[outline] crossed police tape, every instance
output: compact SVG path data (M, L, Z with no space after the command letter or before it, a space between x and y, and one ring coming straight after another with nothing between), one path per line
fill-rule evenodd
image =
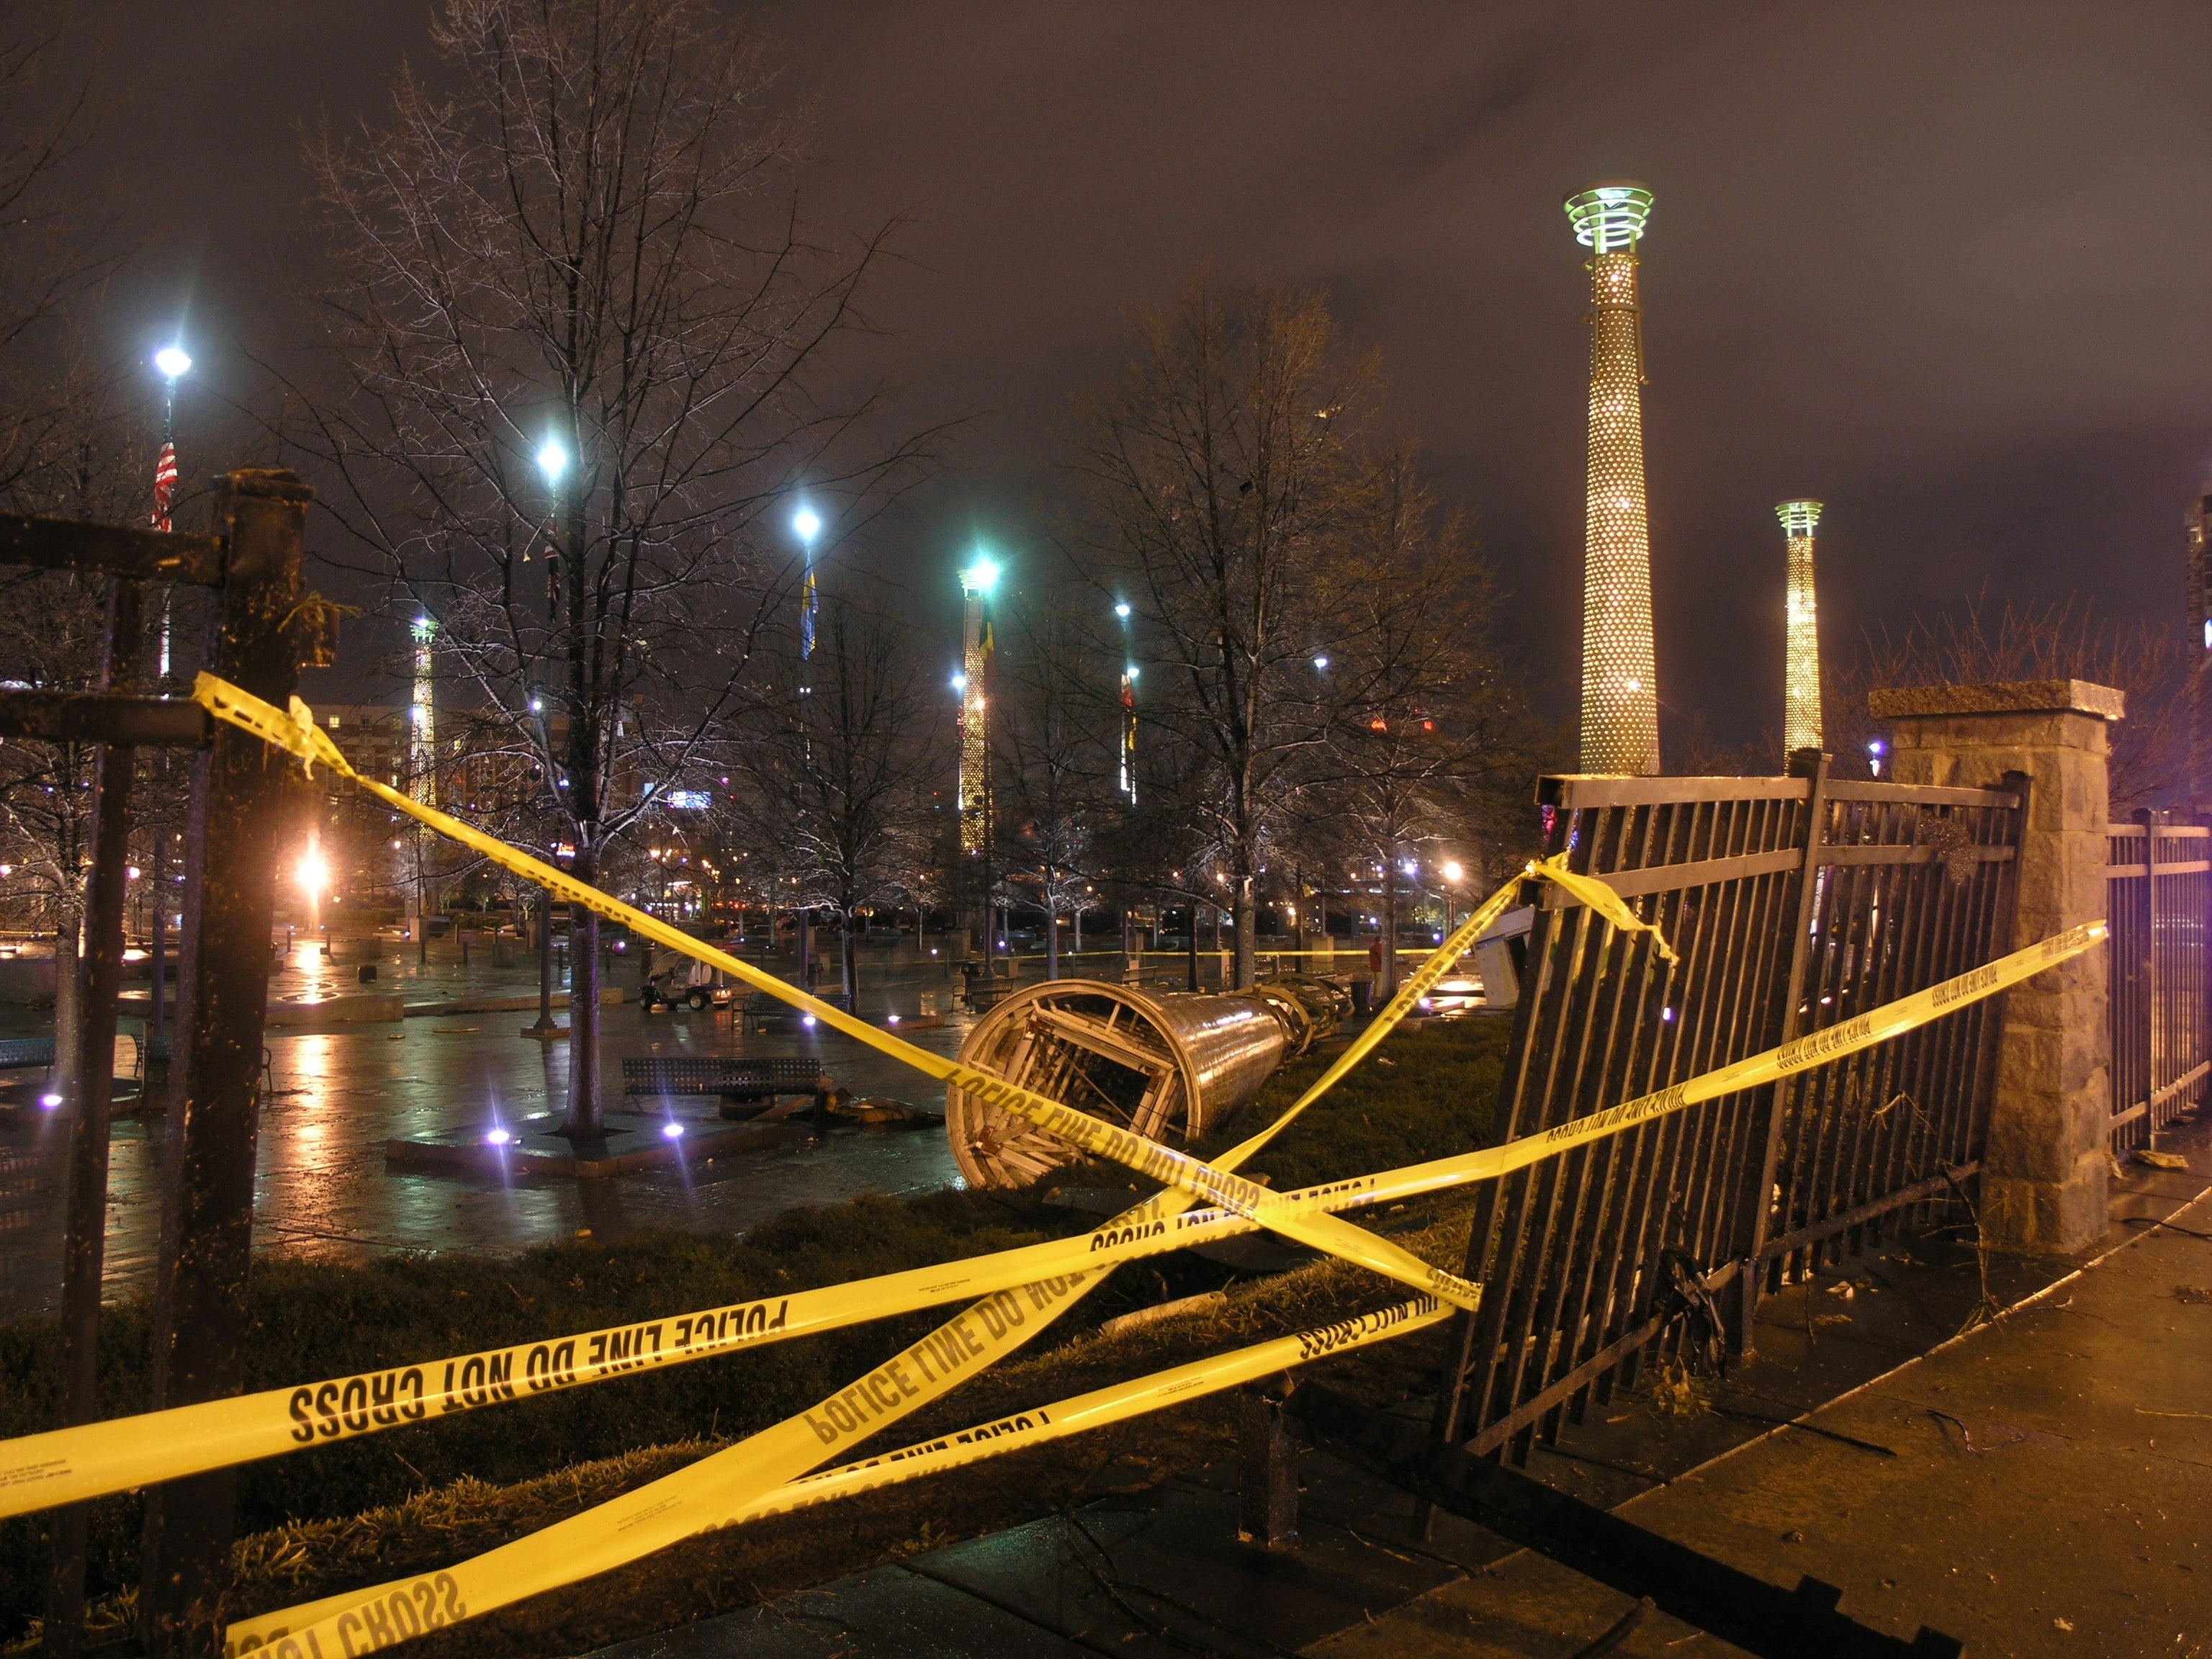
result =
M19 1457L36 1443L136 1425L182 1429L185 1415L284 1399L284 1444L270 1444L268 1423L253 1433L204 1437L192 1468L209 1468L416 1419L410 1413L464 1409L874 1316L991 1289L976 1304L838 1395L637 1492L403 1589L413 1618L364 1590L232 1627L234 1652L276 1638L279 1653L360 1653L633 1559L693 1532L747 1517L779 1489L854 1479L846 1469L795 1480L838 1449L932 1401L1036 1334L1126 1259L1266 1227L1398 1278L1420 1273L1445 1301L1469 1306L1480 1290L1419 1261L1327 1214L1492 1177L1684 1107L1854 1052L2011 984L2103 939L2102 924L2080 928L1805 1040L1510 1145L1280 1195L1231 1174L1368 1053L1515 896L1518 883L1502 888L1415 975L1364 1036L1273 1125L1208 1166L887 1036L399 793L356 776L361 786L528 878L815 1013L823 1022L937 1075L1087 1146L1170 1182L1169 1190L1084 1237L830 1289L666 1321L667 1346L659 1322L446 1362L438 1389L398 1374L347 1379L18 1441L0 1448L0 1506L7 1514L162 1478L139 1455L135 1476L76 1491L91 1470L69 1468L70 1456ZM289 716L204 675L196 695L217 714L300 756L354 775L296 698ZM1556 881L1620 927L1650 933L1662 955L1673 953L1611 889L1554 860L1523 872ZM1159 1378L1124 1385L1133 1401ZM996 1443L996 1433L955 1443ZM1188 1213L1202 1197L1217 1207Z
M934 1399L1031 1338L1098 1279L1090 1279L1054 1305L1002 1307L999 1328L977 1328L972 1309L841 1395L645 1487L433 1576L336 1596L231 1626L230 1653L273 1641L280 1659L368 1653L414 1634L395 1623L394 1598L431 1605L452 1586L470 1617L631 1562L690 1535L746 1517L750 1506L850 1444ZM1711 1099L1845 1057L2003 989L2100 944L2108 931L2103 923L2085 924L1826 1030L1690 1080L1506 1144L1290 1194L1285 1203L1341 1208L1391 1202L1504 1175ZM1120 1231L1160 1241L1152 1226L1141 1207L1118 1220ZM913 1384L927 1352L951 1362L926 1387ZM1254 1224L1237 1217L1219 1218L1249 1232ZM1182 1215L1175 1221L1211 1224L1215 1218ZM1171 1245L1191 1241L1192 1234L1170 1235ZM1182 1196L1166 1193L1154 1205Z
M1094 1285L1122 1262L1250 1232L1254 1224L1218 1207L1192 1212L1182 1194L1165 1193L1078 1237L811 1290L113 1419L0 1442L0 1518L658 1368L817 1334L952 1301L1070 1280ZM1455 930L1358 1037L1279 1118L1215 1163L1231 1169L1257 1152L1377 1046L1516 896L1516 877ZM1362 1201L1363 1183L1340 1182L1283 1196L1294 1209L1315 1212Z

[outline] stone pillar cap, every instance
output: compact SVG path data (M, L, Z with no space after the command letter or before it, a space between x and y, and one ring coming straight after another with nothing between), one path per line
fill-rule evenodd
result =
M1972 684L1946 684L1873 690L1869 694L1869 714L1877 719L2008 713L2080 713L2114 721L2124 717L2125 695L2120 690L2077 679L2054 679Z

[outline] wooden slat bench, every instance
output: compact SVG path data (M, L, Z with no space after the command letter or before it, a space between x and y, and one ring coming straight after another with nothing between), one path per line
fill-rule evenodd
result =
M755 1057L701 1055L652 1055L622 1059L625 1095L658 1098L683 1095L715 1095L723 1101L723 1115L742 1117L753 1114L729 1109L746 1103L772 1102L781 1096L807 1096L818 1109L836 1085L815 1060L805 1057Z

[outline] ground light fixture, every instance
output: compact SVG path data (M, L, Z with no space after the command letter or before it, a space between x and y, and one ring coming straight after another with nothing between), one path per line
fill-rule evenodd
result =
M661 1133L664 1138L672 1140L679 1139L684 1134L684 1127L681 1122L672 1120L663 1124Z
M494 1127L485 1136L486 1144L495 1146L503 1146L510 1143L513 1139L512 1133L503 1127Z

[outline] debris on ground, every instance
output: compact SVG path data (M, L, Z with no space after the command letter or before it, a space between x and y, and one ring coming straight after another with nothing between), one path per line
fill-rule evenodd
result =
M2191 1167L2186 1158L2179 1153L2146 1149L2138 1149L2133 1154L2134 1160L2147 1166L2164 1170L2186 1172Z
M2176 1299L2185 1304L2212 1304L2212 1286L2176 1285L2172 1293Z

